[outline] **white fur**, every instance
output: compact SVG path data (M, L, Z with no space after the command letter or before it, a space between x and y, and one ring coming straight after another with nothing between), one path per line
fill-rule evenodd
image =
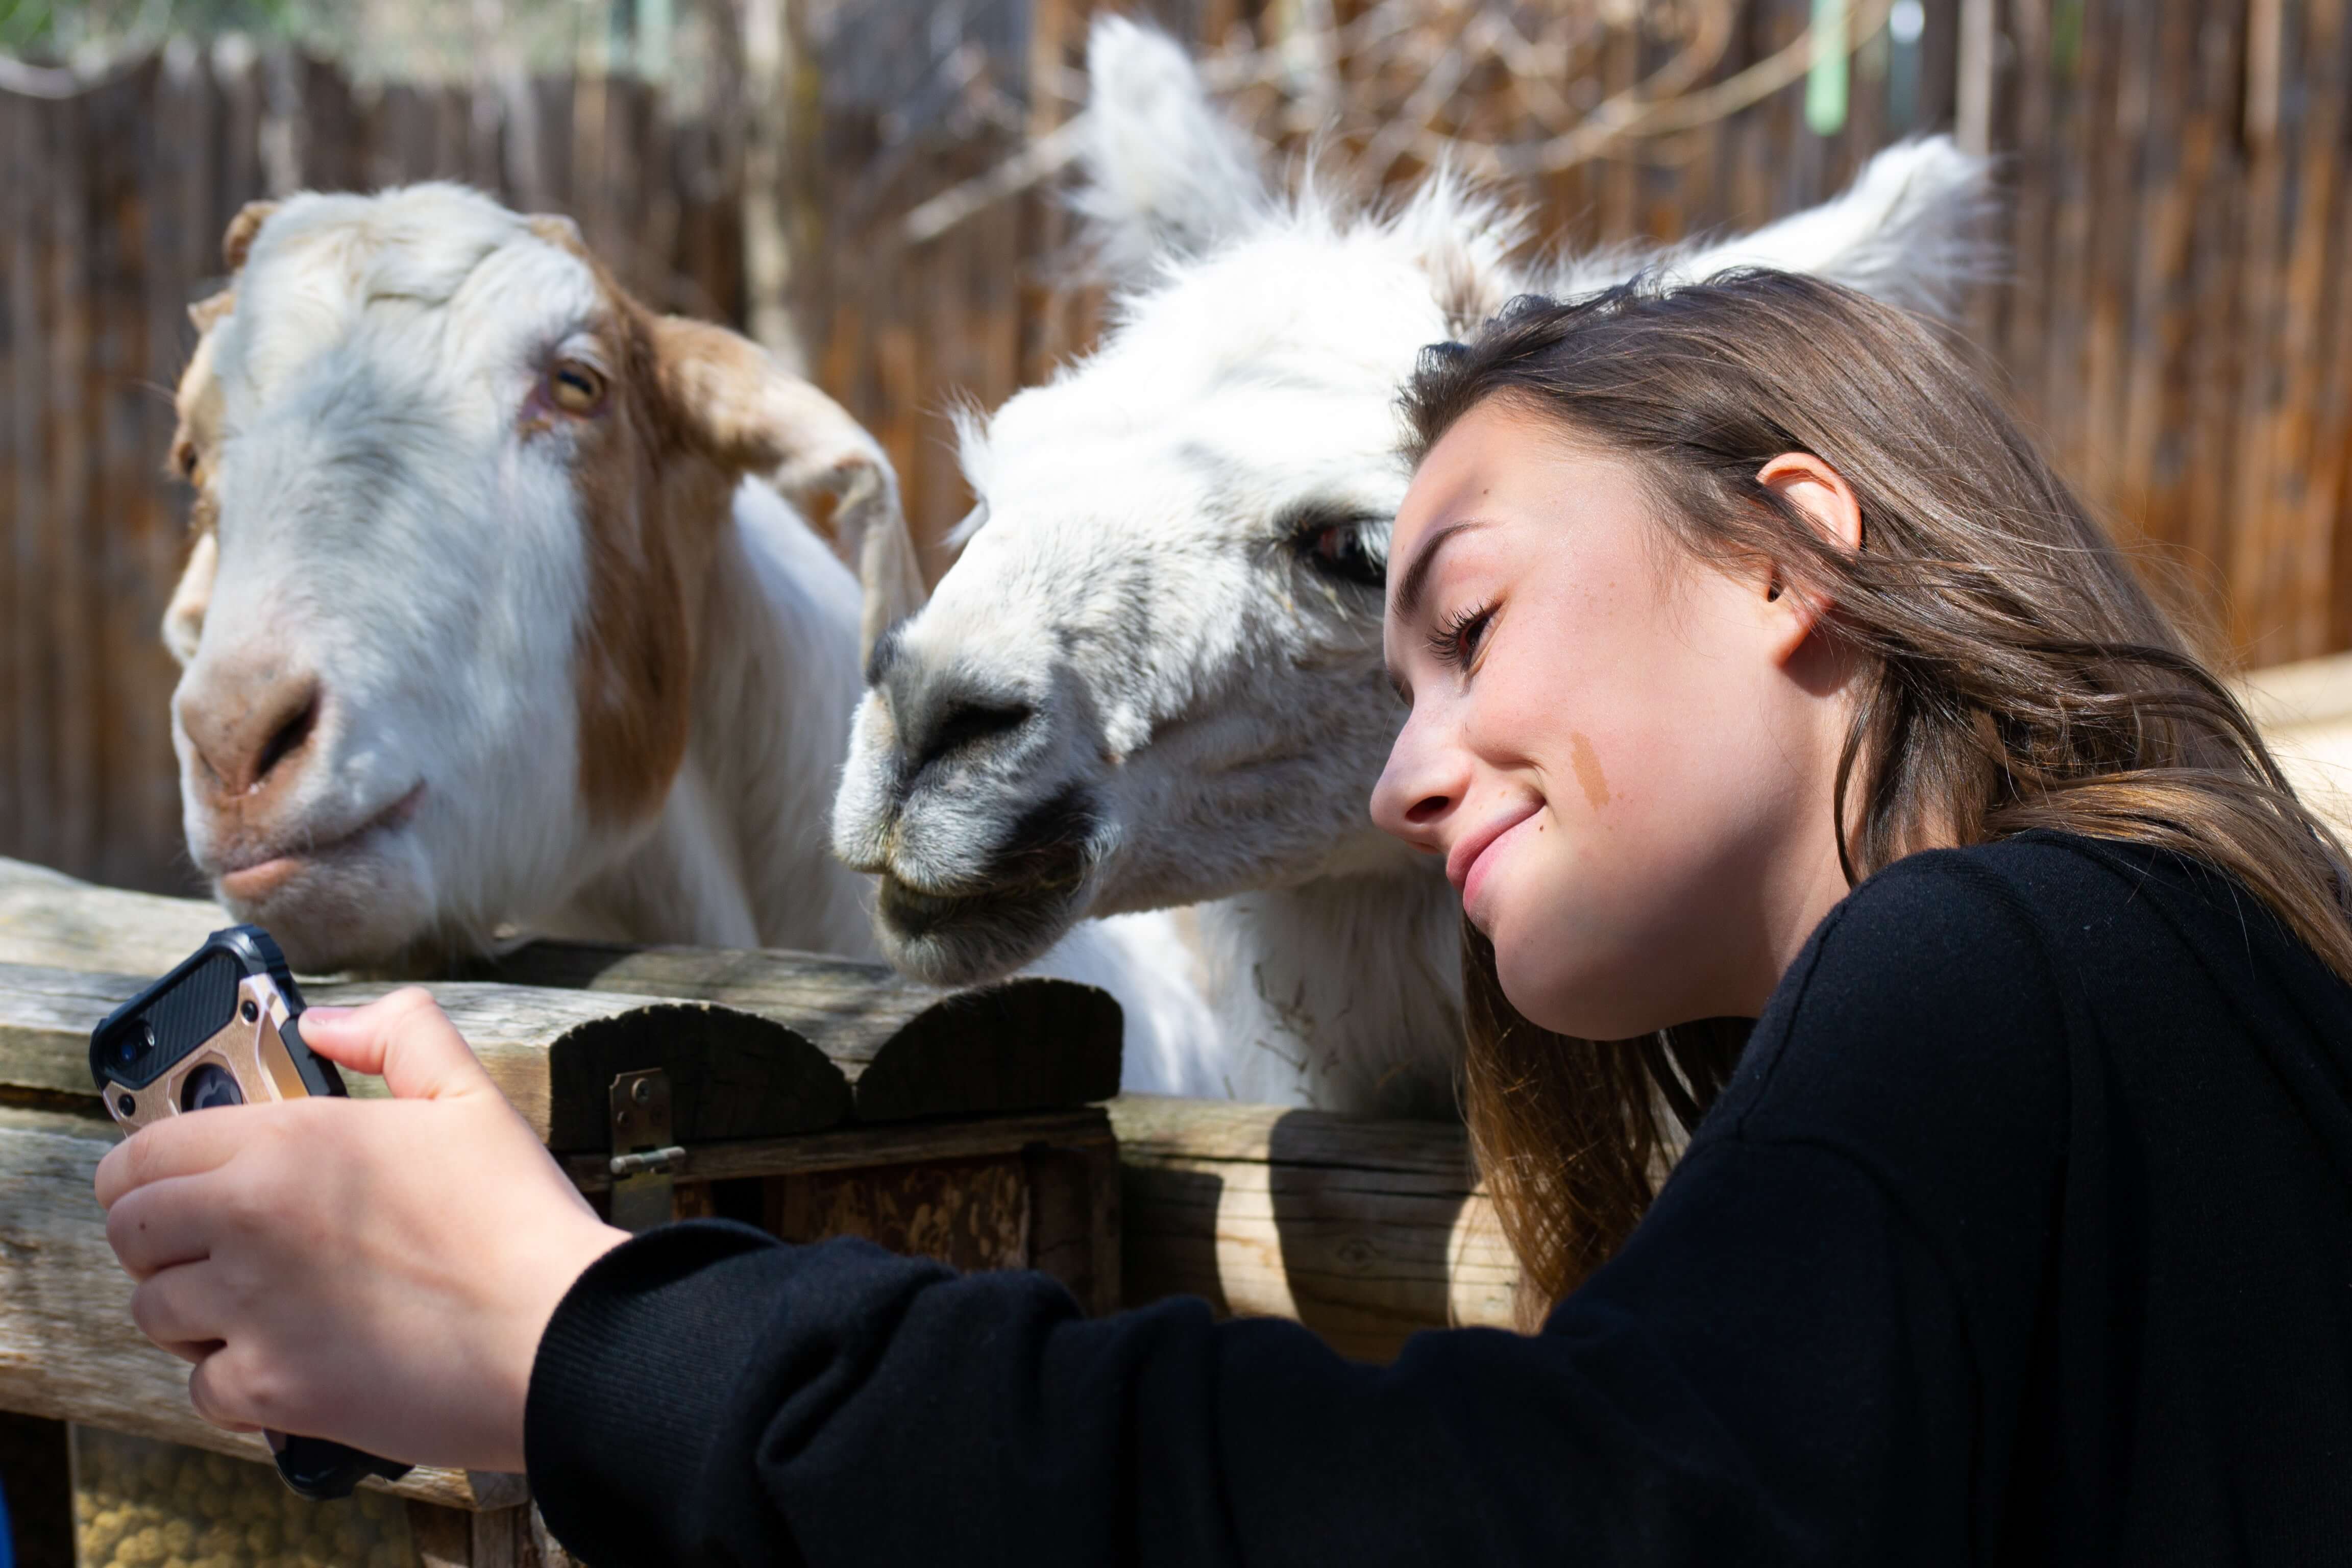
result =
M603 304L593 274L577 257L485 197L451 185L425 185L368 197L298 197L267 220L238 280L236 310L205 338L192 373L219 379L226 416L215 462L219 544L201 541L167 616L167 639L187 666L173 711L244 700L270 671L295 667L317 673L329 697L300 774L267 825L260 851L329 843L424 782L416 814L319 858L282 889L231 907L270 926L299 964L397 964L414 953L478 951L504 931L873 955L868 879L842 867L827 844L827 807L859 688L860 584L777 490L753 478L738 485L694 614L696 653L688 752L656 811L617 826L591 823L579 800L574 649L587 607L582 499L561 433L521 434L517 416L551 346L575 341ZM1134 1060L1196 1054L1211 1023L1168 915L1145 915L1075 932L1037 967L1111 989L1126 1008ZM797 383L768 388L799 435L782 480L847 488L841 512L880 526L845 543L867 564L870 616L904 597L908 552L886 459L830 400ZM207 808L178 723L191 854L210 876L257 856Z
M1520 260L1523 224L1501 205L1442 174L1387 214L1351 210L1310 188L1285 202L1244 164L1179 48L1160 36L1108 18L1092 36L1094 132L1084 205L1129 285L1099 351L964 429L963 462L979 499L962 558L877 660L835 806L835 846L847 861L885 873L881 931L894 963L936 978L967 980L1013 968L1082 918L1200 902L1193 918L1222 1025L1217 1056L1165 1064L1158 1089L1358 1110L1441 1110L1449 1104L1459 1022L1458 907L1438 868L1376 831L1365 805L1402 717L1381 665L1381 594L1318 574L1296 544L1304 531L1347 525L1378 560L1406 483L1394 398L1423 344L1463 334L1516 293L1580 293L1654 264L1693 277L1747 261L1813 270L1913 303L1934 304L1977 259L1964 235L1983 197L1984 166L1941 139L1890 149L1836 202L1727 244L1545 264ZM1084 832L1083 861L1032 855L1043 822L1046 842ZM1003 715L976 734L971 713Z

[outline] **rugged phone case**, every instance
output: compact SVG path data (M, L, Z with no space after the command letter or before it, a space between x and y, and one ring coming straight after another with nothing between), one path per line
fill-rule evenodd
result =
M164 1117L226 1104L346 1093L334 1065L312 1054L299 1036L300 996L281 951L263 929L245 924L213 932L198 951L110 1014L92 1032L89 1065L114 1120L131 1131ZM394 1479L410 1468L323 1439L268 1434L281 1476L297 1493L322 1500L345 1497L369 1474Z

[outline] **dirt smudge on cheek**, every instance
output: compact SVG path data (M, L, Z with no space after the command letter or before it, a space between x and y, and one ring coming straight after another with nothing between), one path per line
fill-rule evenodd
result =
M1581 790L1591 807L1597 812L1608 805L1612 797L1596 750L1587 737L1580 731L1570 731L1572 766Z

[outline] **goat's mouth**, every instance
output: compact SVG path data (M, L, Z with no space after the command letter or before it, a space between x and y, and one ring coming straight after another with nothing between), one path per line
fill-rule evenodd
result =
M426 788L421 780L390 804L349 829L294 843L280 839L265 841L227 855L215 879L219 889L225 897L247 904L269 898L289 884L307 867L353 856L373 837L404 826L415 816Z

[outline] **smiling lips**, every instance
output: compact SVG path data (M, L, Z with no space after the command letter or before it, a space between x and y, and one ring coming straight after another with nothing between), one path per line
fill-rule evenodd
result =
M1539 814L1540 803L1529 802L1495 819L1457 842L1447 856L1446 873L1449 879L1461 894L1465 911L1472 910L1487 874L1497 862L1497 851Z
M300 850L265 849L257 856L226 868L218 879L221 890L231 897L248 901L266 897L288 882L306 863L325 858L352 847L379 830L398 826L413 816L425 788L422 780L382 811L350 832Z

